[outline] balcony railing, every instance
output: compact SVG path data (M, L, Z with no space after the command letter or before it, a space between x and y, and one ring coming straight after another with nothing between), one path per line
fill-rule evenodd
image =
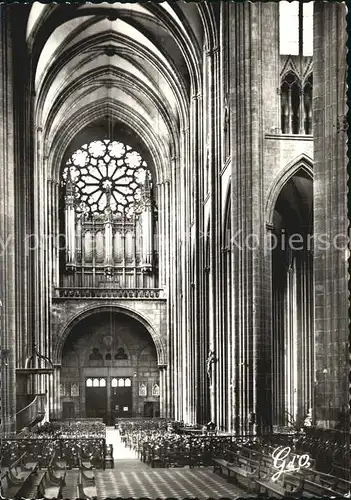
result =
M16 413L16 428L17 432L21 431L25 427L29 427L35 423L40 421L45 417L45 412L46 394L39 394L34 397L32 402L22 409Z
M55 288L53 299L121 299L141 299L146 300L165 299L165 295L163 289L139 289L141 288L131 289L85 288Z

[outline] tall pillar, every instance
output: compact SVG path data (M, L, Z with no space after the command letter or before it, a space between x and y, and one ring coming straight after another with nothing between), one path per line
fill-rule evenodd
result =
M169 190L170 224L170 268L178 270L170 275L171 280L170 291L170 298L172 295L173 300L169 300L170 313L170 333L169 344L170 356L169 360L173 370L170 374L170 403L172 407L172 414L175 419L181 419L180 399L181 395L181 368L180 359L181 353L179 340L181 331L180 322L181 293L179 291L180 286L179 263L180 251L178 239L179 229L179 202L177 198L179 194L177 187L179 180L179 157L172 157L171 176Z
M263 427L267 419L266 410L266 376L270 352L270 330L267 326L266 311L264 256L265 239L263 177L263 121L261 112L263 101L261 82L263 72L262 57L262 3L232 3L230 7L230 52L231 62L230 67L231 121L232 181L231 206L232 250L233 316L232 342L235 342L235 357L232 361L236 368L235 378L235 415L239 416L240 426L238 430L245 433L255 432L257 424L259 428Z
M190 113L191 121L191 152L189 174L192 177L189 183L192 187L189 202L190 207L189 211L192 215L190 222L189 229L188 247L190 252L189 262L188 283L188 288L190 296L190 309L188 317L190 330L189 343L188 364L190 369L188 381L191 390L190 397L190 419L191 423L195 424L199 422L198 408L198 378L201 367L205 362L205 358L199 351L201 322L199 314L201 301L200 291L201 289L201 277L202 273L200 256L202 248L203 242L200 231L201 225L200 216L199 197L201 182L200 174L201 170L201 159L200 152L202 148L201 140L202 132L202 96L199 92L192 96Z
M179 350L177 354L180 358L180 370L177 375L182 377L180 382L181 392L178 396L180 403L182 419L186 423L190 423L190 389L188 377L189 377L189 357L188 359L190 330L189 317L189 298L188 279L189 257L189 241L188 232L189 216L188 218L189 198L187 195L188 183L187 174L189 167L189 149L190 145L189 134L189 128L185 128L182 132L180 144L180 152L181 166L178 179L179 184L182 188L178 196L179 204L178 210L179 224L179 233L178 240L180 247L179 272L180 289L181 296L178 321L181 326L180 337Z
M0 32L1 36L0 51L0 100L1 104L0 111L0 125L1 131L0 142L0 247L0 343L1 383L1 429L5 436L15 433L16 395L16 317L15 242L15 214L14 141L13 90L13 82L11 20L9 16L10 5L0 5Z
M349 322L348 313L347 229L348 225L346 201L347 197L346 142L347 138L346 113L346 80L347 76L346 57L347 51L346 8L344 3L314 2L313 104L314 142L314 270L315 295L314 304L315 358L315 415L317 426L332 427L337 423L342 406L348 408L349 394L348 326ZM328 237L328 245L323 242Z
M218 427L220 415L217 398L218 394L220 376L218 370L218 353L219 341L218 337L219 331L219 308L218 281L220 273L218 268L219 262L219 252L218 237L221 225L220 220L218 198L218 176L220 160L218 134L218 129L219 115L218 111L219 95L218 76L219 64L219 51L218 47L209 47L206 53L207 60L208 101L207 106L209 132L207 136L207 147L210 203L210 222L209 237L210 243L209 250L210 256L209 261L210 265L209 284L209 304L208 349L213 353L214 359L211 370L211 376L208 381L209 385L210 401L210 418Z
M160 394L159 398L160 404L160 417L164 418L168 416L167 399L167 385L166 380L167 366L165 365L159 365L159 380Z
M54 364L53 380L52 401L53 399L52 409L52 413L51 417L58 418L62 417L61 416L60 399L60 379L61 365L59 364Z

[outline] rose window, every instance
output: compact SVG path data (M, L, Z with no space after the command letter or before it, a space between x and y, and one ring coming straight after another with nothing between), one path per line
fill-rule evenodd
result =
M140 154L129 146L117 141L105 140L98 140L82 146L74 152L66 163L63 174L63 184L67 184L68 172L75 187L75 196L77 200L77 210L88 215L103 213L109 203L113 212L126 216L134 214L138 202L141 198L141 191L147 175L150 180L150 175L145 161Z

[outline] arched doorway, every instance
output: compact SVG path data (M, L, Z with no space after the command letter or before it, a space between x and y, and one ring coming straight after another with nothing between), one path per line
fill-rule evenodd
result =
M307 168L301 167L287 179L280 192L274 207L272 245L272 316L273 320L272 355L273 424L280 426L300 425L312 406L313 362L314 357L313 348L313 260L312 256L313 246L313 181Z
M60 392L63 418L78 417L103 418L106 423L112 424L115 418L143 416L159 416L160 402L159 374L156 349L150 334L141 323L125 314L114 311L100 311L91 314L75 324L66 338L62 352L62 365L60 381Z

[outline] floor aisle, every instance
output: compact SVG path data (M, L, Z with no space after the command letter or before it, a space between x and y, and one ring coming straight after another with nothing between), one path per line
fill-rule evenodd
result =
M188 497L203 500L209 498L217 499L224 498L232 500L250 496L236 486L229 483L218 475L213 473L212 467L201 467L190 469L186 467L180 468L152 468L138 459L135 453L124 446L120 439L119 431L109 426L106 433L106 442L113 445L114 455L114 469L105 470L95 470L97 500L119 497L137 499L142 497L150 499L164 499L168 498L181 499ZM67 487L64 498L76 498L76 492L73 488L70 495Z

